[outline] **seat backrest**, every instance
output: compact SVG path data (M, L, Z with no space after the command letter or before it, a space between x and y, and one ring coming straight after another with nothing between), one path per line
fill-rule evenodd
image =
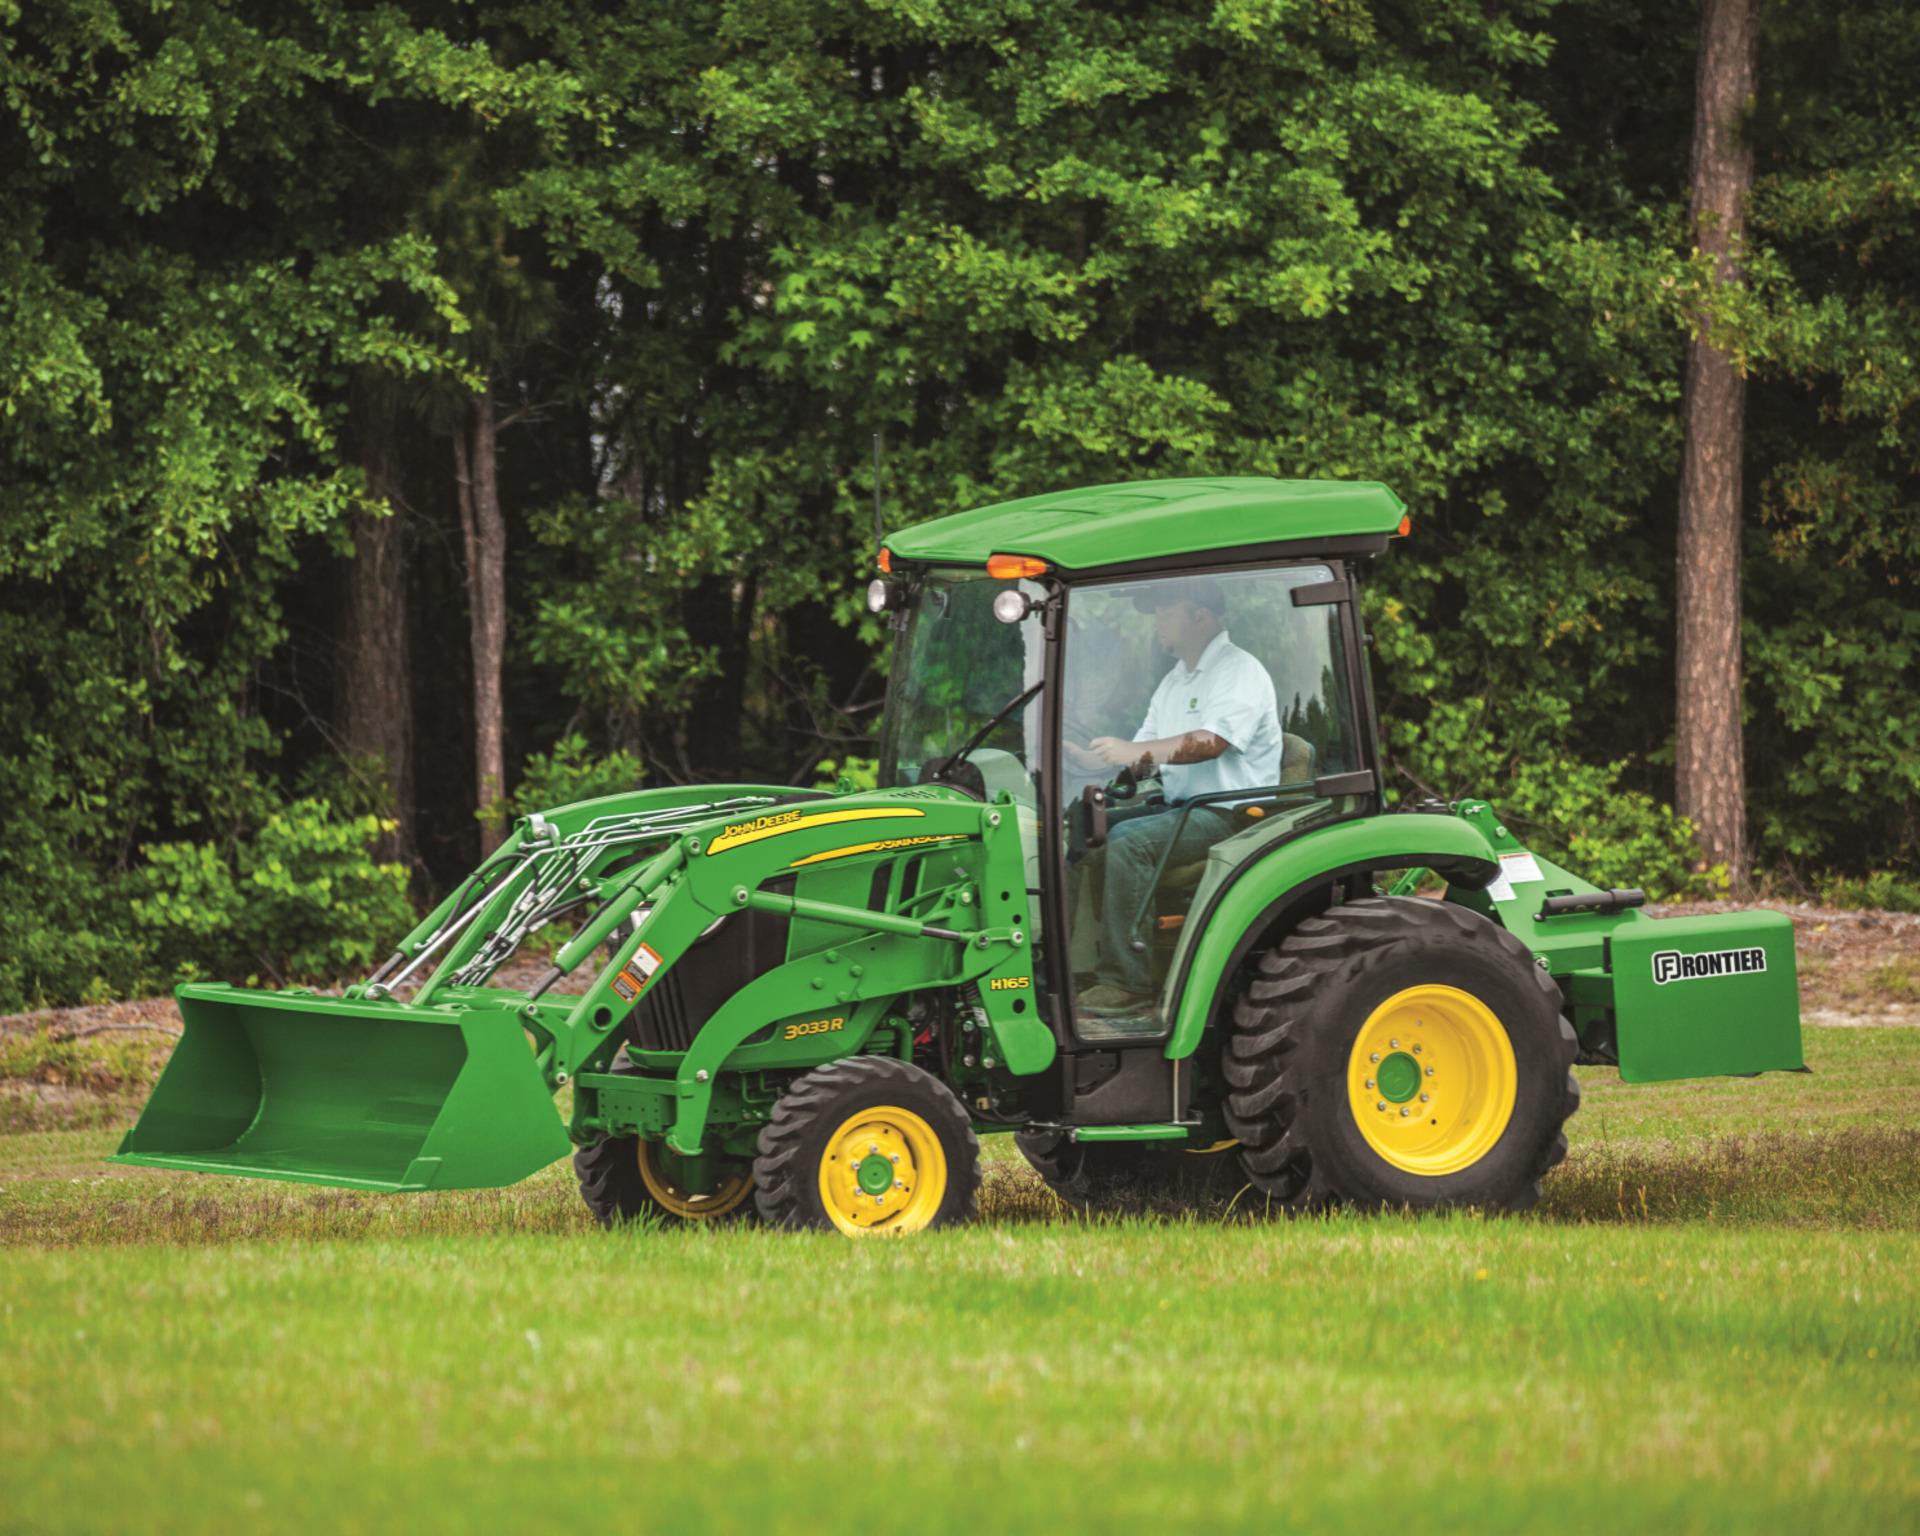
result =
M1290 786L1307 783L1313 779L1316 752L1314 746L1304 738L1284 731L1279 776L1281 784Z

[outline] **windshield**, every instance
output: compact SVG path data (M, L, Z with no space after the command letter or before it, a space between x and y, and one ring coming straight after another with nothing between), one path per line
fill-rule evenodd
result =
M1038 612L1010 625L993 616L992 603L1011 584L977 571L932 573L920 586L893 662L892 695L882 747L881 782L889 787L924 782L983 728L987 732L966 756L983 781L972 786L991 794L1006 789L1027 805L1034 804L1034 780L1041 766L1041 706L1036 687L1043 675L1043 634ZM1036 583L1014 583L1036 603L1045 595ZM1029 688L1036 690L1027 705L1010 709ZM1006 718L986 729L1003 710Z

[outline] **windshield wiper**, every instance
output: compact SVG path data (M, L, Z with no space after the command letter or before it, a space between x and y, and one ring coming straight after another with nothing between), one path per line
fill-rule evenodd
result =
M983 725L956 751L941 761L941 765L927 782L938 782L948 778L950 771L984 741L991 732L1034 698L1044 686L1044 677L1015 697Z

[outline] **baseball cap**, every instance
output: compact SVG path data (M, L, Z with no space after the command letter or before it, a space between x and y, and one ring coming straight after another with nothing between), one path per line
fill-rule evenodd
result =
M1226 596L1223 584L1213 576L1194 576L1157 581L1143 587L1134 594L1133 603L1138 612L1149 613L1159 607L1180 603L1189 603L1209 610L1218 617L1226 614Z

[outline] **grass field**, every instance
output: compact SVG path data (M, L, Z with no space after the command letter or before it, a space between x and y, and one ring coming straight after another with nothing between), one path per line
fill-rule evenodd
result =
M292 1186L102 1169L125 1104L52 1122L15 1113L0 1155L0 1527L30 1530L478 1530L575 1522L637 1530L1257 1529L1873 1530L1912 1528L1920 1517L1920 1029L1810 1028L1811 1075L1631 1088L1589 1069L1571 1157L1529 1218L1249 1220L1247 1209L1091 1223L1066 1216L999 1143L976 1228L868 1245L755 1231L593 1231L559 1168L508 1191L385 1198Z

